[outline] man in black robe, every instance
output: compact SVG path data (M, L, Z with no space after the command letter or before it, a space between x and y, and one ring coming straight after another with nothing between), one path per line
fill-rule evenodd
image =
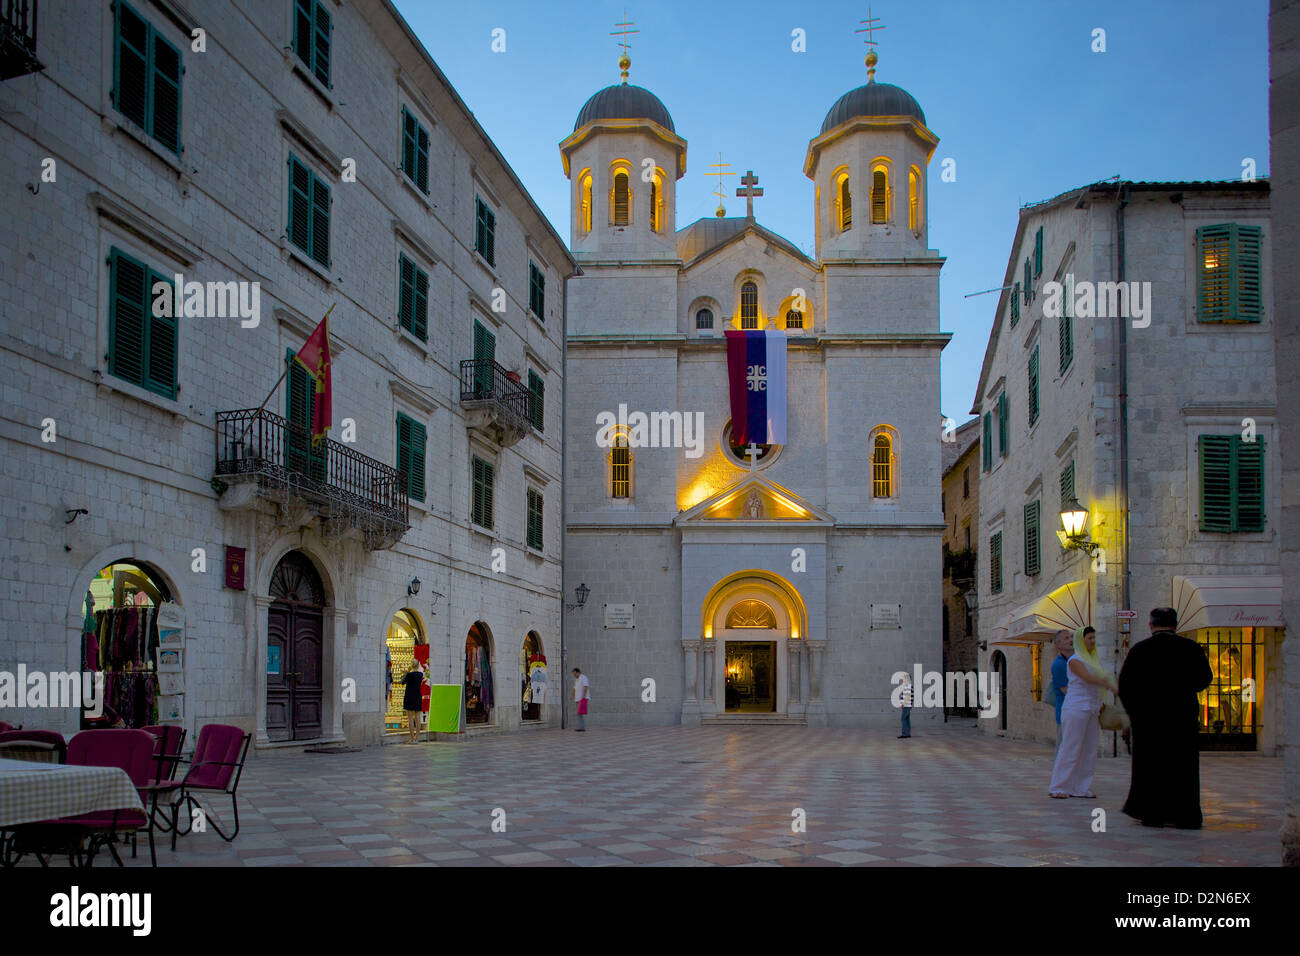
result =
M1214 678L1204 651L1198 644L1175 633L1177 614L1173 608L1154 608L1149 619L1151 636L1133 645L1119 675L1119 695L1132 723L1132 757L1131 786L1123 811L1148 826L1158 827L1171 824L1184 829L1201 828L1198 737L1198 695Z

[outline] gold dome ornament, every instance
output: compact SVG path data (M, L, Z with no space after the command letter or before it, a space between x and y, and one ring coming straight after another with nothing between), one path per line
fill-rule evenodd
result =
M631 59L625 52L618 60L618 65L621 72L621 79L623 84L627 84Z
M865 63L868 69L869 83L875 83L875 67L878 61L878 57L875 51L871 50L867 54L865 58Z
M724 206L720 204L715 211L715 215L719 218L724 218L726 215L726 211Z

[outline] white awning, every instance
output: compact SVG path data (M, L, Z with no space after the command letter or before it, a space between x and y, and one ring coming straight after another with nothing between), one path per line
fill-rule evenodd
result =
M1284 627L1281 604L1282 580L1280 575L1260 575L1256 576L1174 576L1172 583L1172 605L1178 613L1177 633L1189 633L1203 628L1224 627Z
M1090 623L1090 580L1069 582L1046 595L1016 609L995 626L990 636L990 645L1032 645L1050 641L1060 629L1074 630Z

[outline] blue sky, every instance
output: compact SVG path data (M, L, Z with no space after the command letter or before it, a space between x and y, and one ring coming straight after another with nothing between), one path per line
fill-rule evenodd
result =
M899 85L916 97L940 142L930 166L930 245L948 258L941 279L941 328L954 336L943 354L942 411L960 422L968 417L997 296L963 297L1001 284L1020 206L1117 174L1130 180L1236 179L1247 156L1267 176L1267 5L1264 1L1134 0L997 2L880 0L871 10L880 19L878 81ZM741 173L752 167L766 193L755 204L759 221L811 253L814 235L811 182L801 173L804 154L833 101L866 80L863 43L854 31L867 13L866 3L660 0L625 6L640 33L631 37L631 81L659 95L688 145L688 172L678 185L677 226L714 214L716 181L705 173L719 153ZM568 193L557 147L590 94L618 80L616 39L608 35L624 17L624 2L394 0L399 9L562 236L568 239ZM728 214L744 214L733 176L726 185ZM940 182L940 163L955 158L957 182ZM1106 53L1092 53L1092 30L1106 30ZM505 29L506 52L491 52L493 29ZM793 29L805 30L807 52L791 51Z

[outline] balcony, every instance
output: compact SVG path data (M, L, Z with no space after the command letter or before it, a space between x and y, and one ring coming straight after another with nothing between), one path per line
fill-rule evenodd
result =
M531 427L531 395L519 382L511 378L507 370L493 360L465 360L460 363L460 397L468 428L479 431L501 446L507 447L515 444L527 435Z
M975 575L976 555L973 549L964 549L956 552L948 551L945 546L944 559L944 578L950 578L954 587L961 589L971 587L974 582Z
M226 509L254 508L258 499L270 500L280 505L280 517L285 525L300 526L320 516L323 533L329 536L359 535L369 551L392 547L409 528L408 486L405 475L388 465L365 456L343 444L327 439L314 444L307 429L262 408L216 412L216 463L214 485L223 496L221 506ZM225 496L228 487L239 492Z
M0 81L33 73L45 69L36 57L37 0L0 0Z

